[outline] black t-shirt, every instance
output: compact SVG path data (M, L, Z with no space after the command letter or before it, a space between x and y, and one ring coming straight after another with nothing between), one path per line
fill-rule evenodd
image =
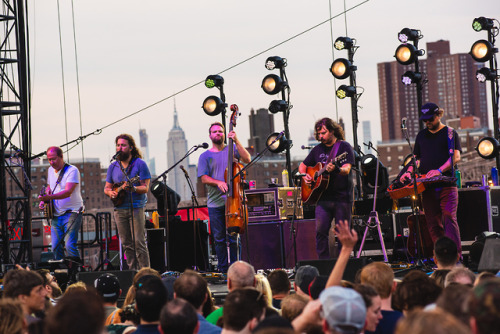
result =
M353 182L352 171L347 175L340 175L337 167L331 174L330 172L330 177L328 187L323 193L319 200L320 201L331 201L352 202ZM335 145L328 147L321 143L313 148L309 154L303 162L307 166L314 166L320 161L323 165L327 164L329 155L332 149ZM344 141L340 141L339 148L337 152L337 156L345 152L347 153L346 157L341 161L340 166L347 163L354 166L355 161L353 149L350 144Z
M414 153L416 157L420 162L419 170L420 174L425 174L431 170L435 170L441 167L450 157L448 142L448 127L446 126L436 133L432 133L427 129L420 131L417 136L415 142ZM461 146L459 137L456 131L452 129L453 135L454 149L461 151ZM454 176L450 169L442 174L448 176Z

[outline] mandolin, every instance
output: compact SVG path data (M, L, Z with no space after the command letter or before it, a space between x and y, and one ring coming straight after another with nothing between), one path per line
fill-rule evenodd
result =
M114 207L120 206L124 203L127 195L125 189L125 188L130 187L135 183L141 180L139 176L136 176L129 180L131 182L125 181L113 184L111 189L119 194L115 198L111 198L112 203L113 202Z
M48 202L44 201L44 208L43 210L47 219L53 219L54 217L54 205L53 200L49 200ZM45 185L41 187L40 196L49 195L51 194L51 192L47 193L46 194L47 186Z

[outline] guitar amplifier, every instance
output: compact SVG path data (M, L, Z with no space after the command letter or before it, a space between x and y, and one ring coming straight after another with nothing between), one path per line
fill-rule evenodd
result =
M292 218L295 214L295 219L303 219L303 209L301 197L301 187L279 187L278 190L278 199L279 215L279 219L284 220Z
M266 188L264 189L259 189L245 190L246 200L247 198L248 218L248 223L276 221L275 220L280 220L280 216L278 202L278 188Z

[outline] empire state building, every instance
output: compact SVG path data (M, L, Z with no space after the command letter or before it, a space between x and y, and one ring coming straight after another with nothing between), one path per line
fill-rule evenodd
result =
M167 165L170 167L182 158L186 154L188 145L184 132L180 126L178 120L178 116L175 103L174 104L174 121L172 129L169 132L167 143ZM190 190L184 175L179 165L167 174L167 185L180 195L182 201L190 198ZM189 156L180 164L187 168L189 165Z

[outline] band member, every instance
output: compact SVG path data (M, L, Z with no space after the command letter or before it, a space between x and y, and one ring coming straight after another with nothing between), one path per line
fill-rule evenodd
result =
M319 163L326 165L326 171L329 175L329 182L327 187L322 194L317 203L315 212L316 222L316 249L319 259L327 259L331 257L329 246L329 232L334 218L335 222L344 220L351 221L351 215L353 199L353 180L351 170L352 165L355 163L354 151L350 144L344 141L344 132L341 126L330 118L324 118L316 122L315 127L315 138L321 143L314 147L304 161L299 165L299 173L306 173L307 167L311 167ZM335 157L345 152L347 155L339 167L331 162ZM306 175L303 180L305 183L311 183L312 179L310 175ZM334 245L334 240L331 240L330 244ZM334 253L337 249L334 246Z
M120 134L115 140L117 156L115 161L108 168L104 193L112 199L116 199L120 195L121 191L125 191L126 195L122 204L115 206L114 215L119 235L129 268L137 270L150 265L149 253L146 245L145 226L145 206L147 202L147 193L149 189L151 176L148 166L142 159L142 155L139 149L138 149L132 136L127 134ZM124 174L125 172L130 180L138 175L140 182L132 184L127 184L125 188L118 193L115 185L128 180Z
M211 232L214 238L216 254L218 259L218 268L220 272L227 272L228 268L228 260L227 241L229 241L230 259L231 264L237 261L237 240L235 235L229 235L226 230L225 217L225 208L226 196L225 194L228 190L228 185L224 179L224 173L228 165L228 149L225 143L224 128L221 123L217 122L210 125L209 130L209 135L212 142L212 147L200 155L198 166L198 176L207 187L208 192L207 203L209 214ZM235 147L235 157L245 163L250 162L251 158L250 154L243 146L237 137L236 132L232 131L227 136L233 140Z
M420 119L425 123L426 128L420 131L415 139L414 152L419 172L427 178L443 175L452 177L452 164L456 164L460 160L461 144L456 131L444 125L441 121L444 111L433 103L427 103L420 108L422 113ZM436 184L432 187L426 186L426 190L422 194L422 202L426 220L433 243L442 236L446 235L456 243L459 254L461 254L461 242L459 229L457 221L458 191L456 185L446 186ZM403 182L412 176L413 166L410 166L407 172L402 175L400 179Z
M40 201L39 208L44 209L45 204L49 205L53 204L53 217L51 223L51 231L52 249L56 260L64 258L64 247L66 248L67 256L81 258L77 247L78 235L82 221L83 203L80 187L80 174L78 168L65 162L63 158L63 152L61 148L53 146L48 148L46 153L50 166L48 170L48 174L46 194L38 197Z

